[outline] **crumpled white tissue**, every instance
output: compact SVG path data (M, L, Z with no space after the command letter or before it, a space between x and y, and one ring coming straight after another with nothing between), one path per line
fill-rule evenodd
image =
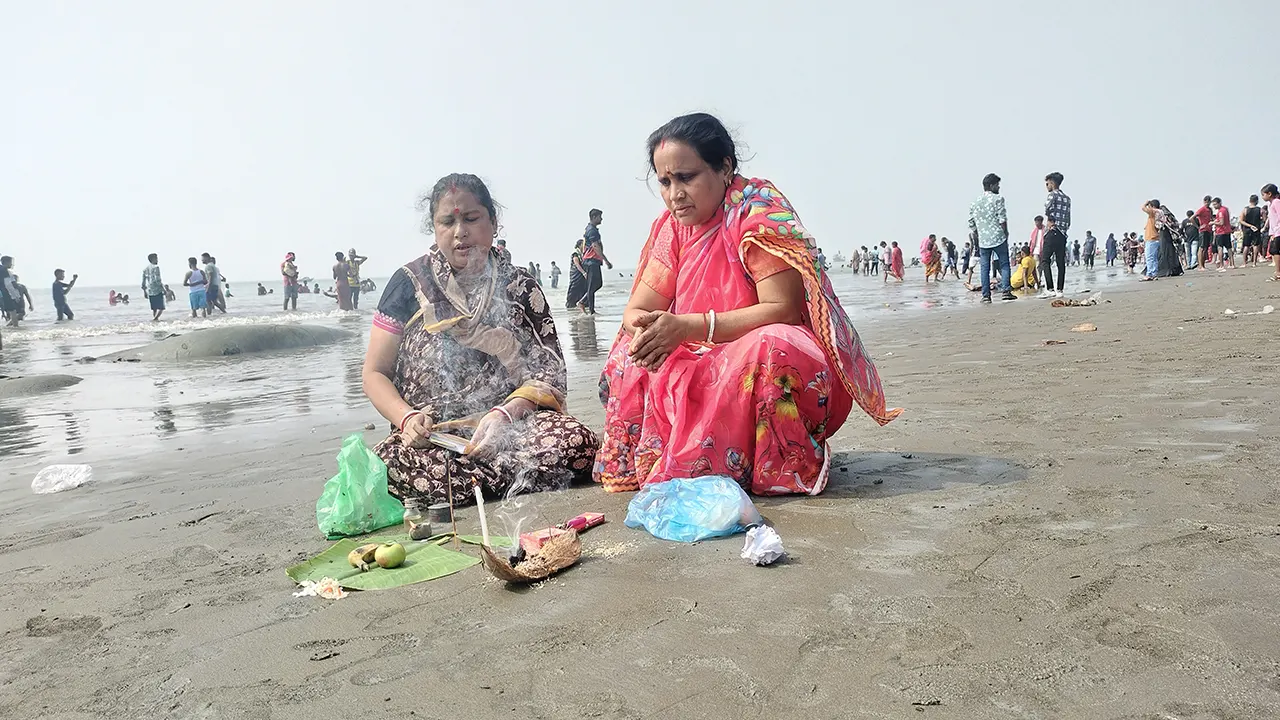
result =
M760 525L751 528L747 531L746 540L741 557L758 566L768 565L785 556L786 552L783 547L781 539L777 532L771 527L766 525Z
M295 597L316 596L328 599L343 599L349 594L343 590L336 579L325 577L318 581L304 580L300 583L301 590L292 594Z

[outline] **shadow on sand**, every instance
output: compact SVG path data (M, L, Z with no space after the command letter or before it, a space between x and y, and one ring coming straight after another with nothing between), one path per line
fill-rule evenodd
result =
M871 453L839 452L833 455L830 482L820 497L871 499L946 489L962 486L1002 485L1025 480L1028 476L1027 469L1006 459L979 456L926 453L876 452Z

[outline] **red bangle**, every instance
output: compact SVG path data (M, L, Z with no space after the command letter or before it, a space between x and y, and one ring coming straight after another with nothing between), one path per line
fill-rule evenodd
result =
M425 415L420 411L412 408L403 415L398 428L400 432L403 432L408 419L416 415L421 416Z

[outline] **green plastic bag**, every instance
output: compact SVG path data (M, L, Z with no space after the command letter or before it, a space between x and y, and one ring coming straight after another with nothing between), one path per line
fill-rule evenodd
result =
M319 529L331 540L346 536L357 536L403 522L403 504L388 493L387 467L384 462L366 446L360 433L346 437L337 458L339 470L337 475L328 480L316 505L316 515Z

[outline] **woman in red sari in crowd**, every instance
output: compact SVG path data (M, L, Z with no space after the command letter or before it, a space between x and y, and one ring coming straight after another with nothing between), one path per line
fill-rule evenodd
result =
M887 408L879 376L817 261L815 240L805 231L789 202L767 181L740 177L734 142L720 120L704 113L677 117L648 138L650 164L667 208L653 225L642 254L621 330L601 376L601 397L606 406L605 439L596 459L594 477L609 491L637 490L643 484L710 475L728 475L756 494L820 493L829 479L829 439L845 421L855 402L882 426L901 412Z

